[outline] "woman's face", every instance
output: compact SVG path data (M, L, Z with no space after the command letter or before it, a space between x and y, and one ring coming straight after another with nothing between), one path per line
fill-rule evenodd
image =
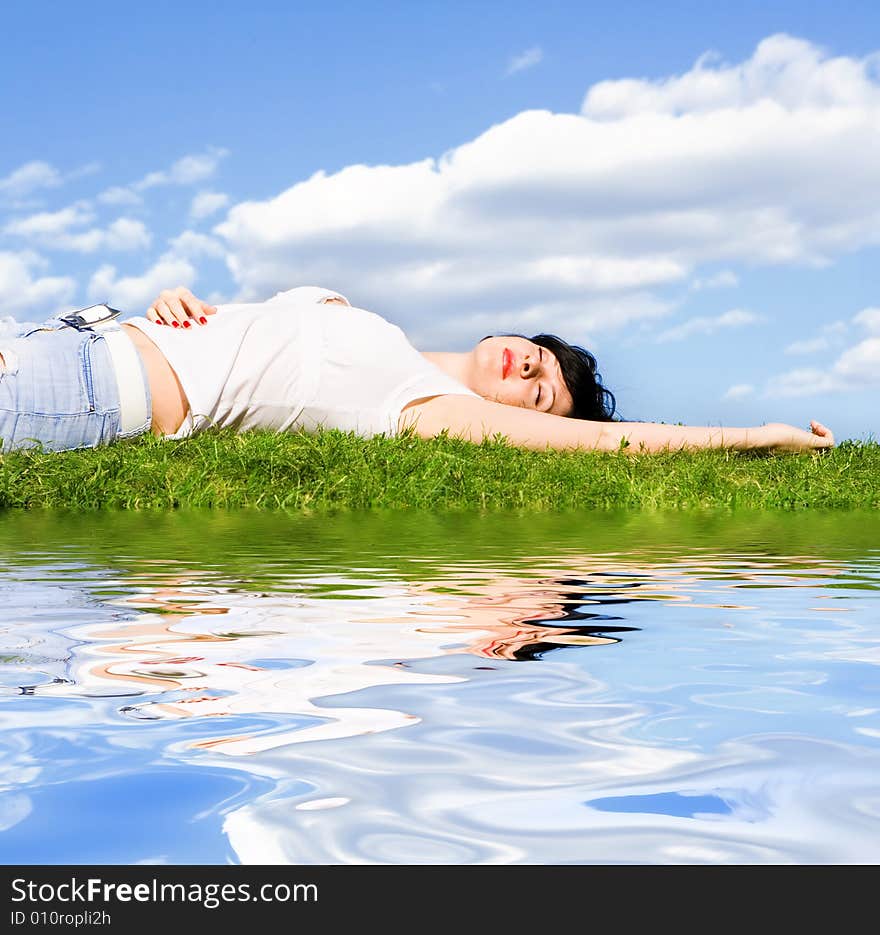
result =
M485 398L507 404L567 417L573 409L573 400L565 384L558 361L551 352L525 338L516 336L499 336L484 339L472 351L471 388Z

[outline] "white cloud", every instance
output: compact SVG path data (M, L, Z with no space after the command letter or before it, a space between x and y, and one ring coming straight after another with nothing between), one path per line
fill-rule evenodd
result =
M603 82L590 89L583 106L583 115L609 131L644 141L629 161L636 176L634 194L650 203L670 199L685 209L689 203L698 203L715 215L740 212L743 220L752 219L756 226L740 228L743 237L733 237L725 247L741 257L753 252L758 261L825 260L837 252L879 241L876 229L880 200L871 193L861 205L865 184L875 187L878 168L869 164L870 154L880 139L880 86L877 81L876 55L862 59L831 58L809 42L778 34L761 42L751 59L739 65L710 67L702 60L686 75L656 82L632 80ZM714 250L725 248L717 230L707 225ZM645 157L654 161L655 171L649 171Z
M50 164L42 161L33 161L27 163L0 179L0 195L13 198L19 198L30 194L34 191L43 188L50 188L60 186L63 180L60 172Z
M178 160L167 170L151 172L139 180L128 186L113 186L102 191L97 197L98 203L115 206L140 206L144 200L140 192L162 186L174 185L185 186L199 183L211 178L216 172L220 162L229 153L225 148L209 147L204 153L187 155ZM215 199L222 197L226 199L221 205L214 200L211 210L195 217L202 217L225 206L228 201L227 196L221 196L211 193ZM212 202L206 199L201 205L205 210ZM194 210L199 196L193 202Z
M802 355L816 353L828 349L830 345L826 337L821 336L814 338L801 340L793 342L784 348L784 353L788 355Z
M838 320L822 325L818 335L792 342L784 348L784 353L788 355L805 355L830 350L835 345L840 346L850 327L843 321ZM858 314L853 320L857 323L867 324L868 317L861 319ZM873 310L867 308L859 315L868 316Z
M584 101L583 111L599 119L614 119L643 113L680 115L742 109L770 99L787 110L875 105L877 90L870 73L876 64L876 56L860 60L845 57L831 58L819 47L807 41L784 34L777 34L762 40L750 60L734 65L727 65L714 53L703 54L687 74L656 81L626 79L601 82L591 88Z
M102 164L97 161L93 161L73 169L64 176L64 182L96 174L100 172L102 168Z
M17 219L9 222L4 226L3 232L10 236L38 239L59 237L67 233L71 228L90 223L95 217L93 212L84 205L78 204L53 212L39 212L24 218Z
M522 53L511 58L508 64L505 74L509 76L514 74L532 68L543 60L543 52L540 47L536 46L528 49Z
M117 270L111 265L103 265L92 275L88 288L89 299L98 302L108 302L115 307L132 314L143 314L151 302L162 290L180 285L191 287L196 278L196 270L188 260L167 253L140 276L117 276Z
M169 169L150 173L132 186L137 192L159 186L170 185L189 185L198 183L206 180L214 175L221 160L228 154L228 150L216 147L211 147L203 153L187 155L176 161Z
M174 254L189 259L196 259L204 257L220 259L225 258L225 249L222 243L216 239L207 235L189 230L186 230L169 242Z
M732 328L756 323L762 321L761 317L749 311L740 309L733 309L715 317L694 317L682 323L659 334L656 339L658 343L679 340L698 334L711 334L720 329Z
M670 284L697 279L702 289L735 284L734 265L817 264L880 241L880 92L873 58L833 58L808 42L779 35L763 41L749 60L732 66L703 59L686 74L663 80L602 82L588 91L582 114L524 111L442 156L403 165L352 165L332 174L320 172L268 200L236 204L215 231L228 245L228 262L242 298L261 297L303 281L331 285L410 328L431 320L432 336L475 334L483 317L517 321L536 308L569 310L610 292L621 298L650 289L656 303L669 305L662 290ZM610 301L599 331L612 332L624 321ZM700 277L700 268L720 265L727 272ZM703 320L692 326L694 334L712 326ZM562 332L560 322L550 319L543 326Z
M213 214L227 206L229 202L229 196L224 193L209 191L201 191L193 199L190 210L191 217L195 219L201 219L209 216Z
M148 248L152 241L152 236L144 224L137 220L123 217L112 222L101 234L103 239L100 248L110 251L129 251L144 250Z
M797 369L772 377L767 384L764 396L805 396L823 393L859 390L871 387L880 387L880 307L870 307L862 310L853 317L852 321L866 330L869 336L843 351L826 370L815 369ZM847 330L845 323L837 321L825 326L824 331L836 337Z
M86 253L93 253L100 250L114 252L141 250L149 247L152 237L142 221L122 217L114 221L105 228L95 228L81 229L96 218L88 203L80 203L54 212L43 212L8 222L3 229L4 234L28 240L49 249Z
M850 385L880 385L880 337L870 337L843 352L833 366L833 374L842 383Z
M42 189L57 188L69 181L94 174L100 170L100 163L94 162L83 165L64 174L46 161L35 160L25 164L0 179L0 197L16 202Z
M470 340L488 318L495 328L515 328L541 308L559 317L540 322L540 327L561 329L564 324L592 314L577 312L593 303L597 292L638 293L645 288L674 282L688 275L687 265L673 258L646 254L631 257L584 248L549 220L533 223L527 218L512 224L490 212L469 210L460 218L453 168L427 160L406 166L352 166L330 177L321 172L267 202L238 204L215 230L229 248L228 263L244 297L261 297L299 282L323 283L346 289L356 303L376 308L430 340ZM664 300L606 301L596 330L607 330L630 320L630 309L639 304L651 318Z
M141 196L129 188L120 186L115 186L105 190L98 195L97 199L100 203L115 206L136 206L143 203Z
M651 258L631 259L612 257L550 256L527 263L522 274L536 283L546 283L549 287L557 284L598 291L625 289L675 282L685 276L685 267L671 260Z
M856 314L853 318L853 322L864 327L872 334L880 334L880 307L869 307Z
M625 294L575 296L542 300L520 306L512 302L502 307L494 305L484 308L469 308L467 314L416 315L407 322L406 333L416 347L428 348L466 347L488 334L506 332L523 333L527 335L550 332L558 334L595 351L601 348L601 335L609 330L609 321L613 321L617 329L629 324L654 320L667 315L672 307L671 303L665 302L646 292L633 292ZM395 321L407 321L405 304L400 315L392 316ZM355 297L349 296L354 304L359 304Z
M799 368L772 378L768 383L764 393L764 397L796 397L829 393L841 389L840 383L830 371L813 368Z
M691 284L692 291L701 291L707 289L714 289L735 287L740 282L738 277L732 270L723 270L714 275L703 278L695 278Z
M68 310L76 292L76 281L70 277L34 276L47 269L48 264L42 257L30 251L20 252L0 252L0 314L15 314L25 311L34 311L41 320L61 310Z
M745 398L754 395L755 391L755 387L751 384L737 384L729 387L722 398L733 400Z

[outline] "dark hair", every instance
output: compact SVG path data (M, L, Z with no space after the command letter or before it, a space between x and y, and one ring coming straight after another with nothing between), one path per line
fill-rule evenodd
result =
M565 384L573 400L573 409L569 417L595 421L613 421L616 410L616 402L613 393L601 384L601 375L597 371L597 361L591 353L582 347L570 344L557 336L549 334L539 334L528 339L554 354L558 361ZM519 334L506 336L526 337Z

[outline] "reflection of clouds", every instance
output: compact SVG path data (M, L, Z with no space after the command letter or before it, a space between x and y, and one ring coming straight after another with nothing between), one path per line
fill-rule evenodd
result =
M446 683L457 679L414 672L396 662L376 663L390 650L408 660L440 654L449 636L424 634L411 624L409 628L374 622L396 609L402 616L413 610L412 603L389 587L383 595L356 600L318 599L214 590L204 594L194 589L147 597L152 603L165 605L159 621L131 633L127 627L112 636L124 636L124 641L101 647L113 660L91 665L81 681L115 678L164 689L158 698L130 706L127 710L134 716L160 719L263 714L300 715L293 730L275 729L261 735L214 736L194 744L232 754L252 753L292 742L343 737L400 727L414 718L404 712L370 707L320 707L314 700L374 687L405 683ZM145 598L139 595L125 602L128 606L141 607ZM318 719L319 723L303 727L301 717Z
M756 608L728 600L725 589L810 588L841 570L805 557L792 557L785 569L745 558L678 560L654 567L614 558L592 568L582 559L571 557L543 568L539 562L522 575L465 564L444 569L441 576L404 586L350 576L324 574L297 578L295 593L258 593L201 586L196 572L183 584L148 587L115 602L138 617L113 624L67 629L81 641L70 667L75 689L61 681L40 687L41 694L147 695L122 709L131 717L155 720L212 718L207 735L192 745L234 755L252 753L294 743L379 732L419 722L418 715L390 707L341 705L335 698L369 689L390 689L411 684L447 684L470 678L469 669L440 673L413 669L413 662L468 652L487 661L538 658L555 647L608 645L636 627L627 624L639 605L676 605L682 612L703 610L750 611ZM782 688L704 694L702 704L747 709L746 698L781 697ZM258 732L217 734L216 717L275 716L273 725Z
M63 578L68 569L65 565L59 564L41 568L38 580L29 580L28 571L4 570L0 581L0 695L14 694L54 680L65 681L70 638L57 632L58 626L90 621L93 616L90 597L81 590L52 583L52 577Z
M332 739L388 730L418 722L416 715L394 709L365 706L326 705L326 699L363 690L413 684L448 684L467 677L412 670L412 662L465 652L487 659L513 659L533 647L605 645L618 638L583 632L588 622L608 615L566 607L585 602L572 596L573 582L550 579L521 581L505 575L480 582L478 594L435 594L428 585L403 587L384 584L370 587L355 579L321 576L302 584L323 592L320 597L184 587L153 588L116 602L127 609L145 611L137 619L116 625L80 628L74 634L84 642L73 667L77 693L116 694L147 692L160 695L124 708L130 716L148 719L213 718L222 716L273 715L298 718L288 729L282 724L260 734L213 736L194 742L194 746L234 755L254 753L289 743ZM633 629L596 622L605 631ZM63 694L68 690L46 687L45 692ZM559 626L572 616L575 627ZM606 597L586 602L599 606Z
M6 831L26 818L32 812L32 804L30 799L27 795L21 793L17 794L7 795L0 798L0 831Z
M746 644L733 656L714 639L686 672L694 682L718 680L715 692L696 692L684 681L680 705L664 700L682 677L682 657L659 656L633 671L637 641L612 666L598 667L599 657L583 657L592 671L618 670L604 683L588 684L583 670L560 664L530 672L528 689L506 696L505 706L481 706L474 682L457 690L464 700L437 723L422 723L419 736L373 738L371 746L279 750L272 763L281 776L290 771L310 782L311 790L254 801L226 816L225 831L242 862L481 862L811 863L875 861L879 827L875 777L879 757L851 743L785 735L734 739L771 698L784 726L802 731L834 731L831 722L810 723L825 705L826 673L788 666L786 656L822 662L829 646L856 634L848 623L838 628L824 619L815 634L806 602L840 570L807 561L804 576L757 563L755 569L728 574L711 563L691 564L675 605L679 613L711 608L715 621L733 611ZM665 796L722 796L730 814L627 813L590 809L589 801L606 796L661 799ZM296 803L344 790L346 803L304 821ZM695 745L697 727L721 704L735 719L717 725L709 748ZM804 592L804 600L765 612L763 597L781 587ZM756 587L747 607L722 596L744 583ZM656 594L676 583L677 569L663 568L652 585ZM683 719L685 740L664 740L663 723ZM679 653L696 652L685 635L679 632L672 644ZM631 700L620 699L613 677L632 685ZM384 807L389 816L377 829L373 814ZM770 680L765 692L740 687ZM474 724L471 730L449 726L460 718ZM767 651L778 660L775 668L766 666ZM840 715L849 715L852 705L841 704ZM475 778L469 782L456 781L463 772ZM709 585L699 574L716 576ZM803 629L788 629L794 619Z
M691 556L649 565L620 558L571 555L498 569L455 563L408 582L363 572L286 575L261 593L241 591L197 571L158 586L143 574L135 586L115 581L116 597L87 600L74 584L47 595L56 605L23 629L9 624L0 634L27 661L7 669L0 713L5 783L20 790L28 781L27 768L57 776L36 754L35 737L74 735L84 750L103 756L100 770L119 768L115 756L172 760L193 772L248 775L256 784L232 805L216 806L238 860L263 863L611 862L865 862L880 834L880 798L876 794L878 710L866 703L864 664L877 664L876 579L864 571L810 559ZM687 798L722 803L715 812L675 812ZM110 724L108 745L88 735ZM36 698L12 697L27 681ZM49 619L66 625L49 632Z
M372 757L364 747L335 756L329 747L288 748L278 760L323 789L346 788L348 801L334 809L303 815L295 803L315 797L314 791L291 796L276 793L243 806L228 815L223 826L242 863L510 863L875 863L880 820L880 801L876 789L877 756L867 758L864 749L802 737L758 737L723 744L710 755L662 750L605 747L604 755L576 763L562 748L556 756L498 757L489 769L475 737L457 736L454 747L443 747L445 737L432 733L421 739L452 755L448 773L434 772L409 745L392 744L391 735L374 739ZM663 797L715 797L727 805L722 814L663 814ZM600 810L589 803L609 797L658 800L654 811ZM471 782L459 778L470 762L475 770ZM553 721L547 724L547 739L557 739Z

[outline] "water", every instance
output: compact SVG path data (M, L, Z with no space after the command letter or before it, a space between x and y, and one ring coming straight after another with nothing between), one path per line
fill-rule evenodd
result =
M880 855L880 519L872 514L472 516L392 515L297 517L243 512L81 516L46 513L4 515L0 524L0 863L876 863Z

